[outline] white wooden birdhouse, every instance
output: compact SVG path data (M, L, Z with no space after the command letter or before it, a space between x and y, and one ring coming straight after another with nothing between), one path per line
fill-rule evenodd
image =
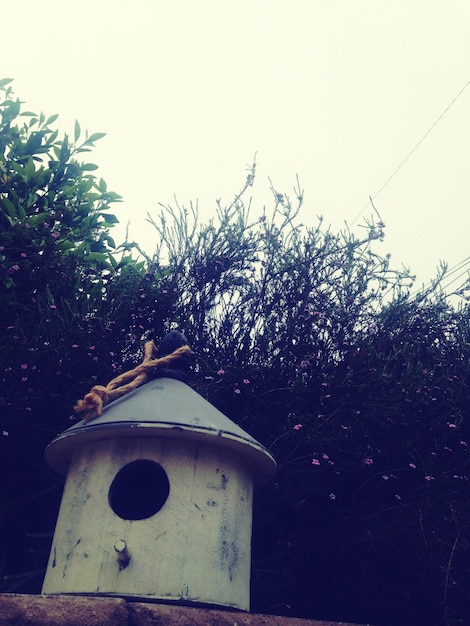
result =
M276 466L273 457L264 447L182 381L167 378L157 378L109 405L101 416L91 421L77 423L54 439L45 451L46 460L54 470L67 476L42 593L112 595L150 600L221 606L249 610L253 485L273 479Z

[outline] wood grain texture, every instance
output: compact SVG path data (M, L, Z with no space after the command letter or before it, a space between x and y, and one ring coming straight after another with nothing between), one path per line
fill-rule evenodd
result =
M187 440L149 437L134 437L89 442L76 452L68 473L42 593L91 593L203 603L249 610L249 599L253 478L251 472L232 451L213 445L205 445ZM125 520L115 514L109 503L109 489L117 473L128 464L140 459L148 460L159 464L166 472L170 486L169 495L161 510L147 519ZM121 567L114 545L120 541L125 541L130 557L127 567Z

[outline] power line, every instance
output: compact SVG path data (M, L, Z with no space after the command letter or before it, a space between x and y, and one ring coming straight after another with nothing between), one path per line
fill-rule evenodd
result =
M469 274L470 270L470 257L467 257L458 263L453 267L446 271L442 278L441 283L442 291L446 291L453 285L459 281L461 281L464 276ZM417 289L411 293L411 296L415 296L422 291L426 291L430 287L431 287L434 281L430 280L429 282L424 285L421 289ZM453 275L458 272L460 273L455 277L450 280Z
M468 80L428 129L421 138L376 192L373 196L370 197L369 201L354 219L352 223L353 225L370 205L376 210L373 205L373 201L383 190L402 168L424 141L464 92L470 84L470 80ZM443 289L447 289L469 272L470 256L449 269L443 278ZM449 282L449 279L457 272L461 272L459 275ZM431 280L428 285L432 284Z
M429 128L418 142L401 162L398 166L371 198L373 200L377 197L402 168L409 159L433 130L451 108L463 93L470 83L470 79L461 89ZM369 206L369 201L351 223L354 224Z

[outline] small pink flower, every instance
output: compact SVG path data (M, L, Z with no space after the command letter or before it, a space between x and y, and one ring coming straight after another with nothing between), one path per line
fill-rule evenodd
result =
M336 499L336 495L334 493L330 493L329 496L329 497L331 500L335 500Z
M434 477L430 475L426 475L428 476L425 476L425 480L429 482L430 481L434 480Z
M234 391L235 394L239 394L241 393L240 389L236 388Z
M329 456L325 453L324 454L323 452L322 457L324 460L329 460Z
M456 428L456 424L454 423L447 422L448 427L451 428Z
M300 423L293 425L293 429L297 431L301 429L302 428L302 424Z
M313 465L319 466L320 465L320 461L318 459L314 458L313 458L311 464L312 462L312 466Z
M28 365L26 364L21 364L21 369L22 369L24 370L28 368Z
M462 440L458 443L460 443L460 445L462 445L466 447L468 447L468 445L466 441Z
M2 431L2 435L6 437L9 436L9 432L4 430Z
M225 370L223 369L219 369L217 372L218 375L223 376L225 374Z
M409 467L412 469L416 469L416 465L413 463L409 463Z
M250 380L246 379L243 379L242 383L246 385L250 384Z
M365 465L372 465L374 461L373 460L372 458L367 458L363 461Z
M25 382L29 379L25 376L21 378L22 383L23 382Z
M57 309L56 305L52 304L51 306L50 304L50 309L55 310Z

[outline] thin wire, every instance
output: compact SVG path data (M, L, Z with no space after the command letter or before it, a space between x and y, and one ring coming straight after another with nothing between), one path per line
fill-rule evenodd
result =
M446 272L442 278L441 285L442 291L447 291L451 285L462 279L462 277L470 272L470 257L467 257L452 268ZM415 290L409 294L413 297L431 287L434 281L430 279L430 281L422 286L422 287ZM455 277L449 281L449 280L456 272L461 272Z
M470 83L470 79L462 88L442 112L418 142L402 161L398 166L371 198L373 200L377 197L395 176L419 147L446 114L463 93ZM356 216L352 222L353 225L370 205L369 201L364 207L360 213Z
M448 270L446 274L448 278L449 277L452 276L455 272L460 271L461 268L464 267L470 263L470 257L467 257L461 261L454 266L449 270Z
M456 282L461 280L463 276L468 275L470 268L470 261L467 260L467 263L464 265L462 265L457 269L461 272L457 276L453 278L449 281L451 277L457 270L450 272L443 277L443 290L447 290L450 286L455 284Z
M470 269L466 268L455 278L450 282L448 283L443 284L443 288L442 286L443 291L446 291L459 280L458 287L463 287L462 282L461 283L463 277L467 275L468 277L469 270Z

